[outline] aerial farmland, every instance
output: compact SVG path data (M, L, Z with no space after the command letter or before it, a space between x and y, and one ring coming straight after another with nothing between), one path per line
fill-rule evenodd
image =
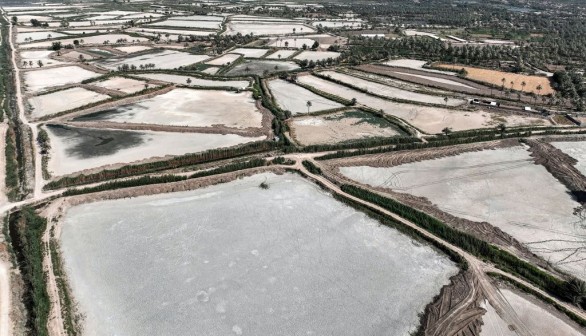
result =
M0 6L0 152L0 336L217 335L586 336L586 64L586 7L580 1L486 2L419 1L354 2L160 1L147 0L75 2L5 0Z

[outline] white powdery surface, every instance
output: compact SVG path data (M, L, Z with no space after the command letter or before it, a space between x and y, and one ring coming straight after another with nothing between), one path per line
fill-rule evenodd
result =
M271 59L285 59L291 56L296 53L296 50L279 50L267 56L264 58Z
M281 79L276 79L268 82L269 89L275 98L277 105L284 110L289 110L293 115L309 113L308 112L307 102L310 101L313 105L309 108L309 112L315 112L342 107L344 106L337 102L326 99L306 89Z
M259 58L266 54L269 50L269 49L246 48L245 48L237 48L229 52L234 53L241 54L246 58Z
M51 157L49 163L49 170L56 176L69 174L80 171L120 163L129 163L150 158L201 152L211 149L233 146L244 143L263 140L265 137L245 137L233 134L226 134L174 133L145 131L137 132L143 134L144 143L134 147L119 150L113 154L87 158L81 158L69 155L67 151L79 144L80 140L75 137L58 137L48 128L51 146Z
M279 38L270 43L269 46L274 47L284 47L300 49L301 48L305 45L309 48L311 48L316 41L314 39L304 38Z
M533 117L517 116L506 116L478 111L466 111L404 103L397 103L370 95L324 79L309 75L310 76L299 76L298 81L305 84L312 86L322 91L341 97L349 99L356 98L359 103L383 112L400 118L404 120L425 132L431 134L440 133L445 127L449 127L454 131L493 127L504 121L507 126L530 125L532 124L541 125L545 124L545 120Z
M98 44L102 44L106 41L109 41L110 44L115 44L119 39L125 39L128 41L124 43L131 43L132 41L141 42L145 42L149 40L141 37L134 37L129 35L123 34L107 34L105 35L101 35L80 37L69 39L59 40L64 46L69 44L73 44L73 40L79 40L83 39L84 41L83 45ZM53 41L45 41L39 42L26 44L21 46L21 48L39 48L50 47Z
M479 336L519 336L516 332L509 329L509 325L499 316L497 312L486 299L480 306L485 309L486 313L482 317L482 324L481 331Z
M110 96L84 89L84 88L75 87L72 88L43 95L31 97L28 102L33 109L31 115L36 118L61 112L104 100L109 99Z
M40 32L32 32L18 33L17 35L16 42L19 43L24 43L26 38L27 39L38 40L42 40L52 38L56 38L66 36L68 35L63 34L53 31L42 31Z
M239 93L217 90L199 90L179 88L158 96L141 101L132 105L119 107L120 112L110 116L104 120L123 123L138 123L155 124L179 126L210 127L214 125L223 125L229 127L242 129L250 127L257 128L262 127L262 114L256 107L250 91L244 91Z
M212 65L216 65L220 66L228 64L233 62L243 56L239 54L234 54L230 53L232 54L226 54L214 59L210 61L207 61L206 64Z
M329 58L333 59L337 59L340 55L341 54L337 52L325 51L304 51L299 54L300 55L295 56L295 59L311 61L318 61L325 60Z
M554 315L525 297L507 289L500 289L500 291L517 314L522 322L534 335L549 335L580 336L584 335L583 333L578 331Z
M449 260L432 249L421 245L342 204L307 181L295 175L262 174L199 190L92 203L71 208L65 216L62 235L62 250L73 291L85 316L86 335L190 335L194 330L203 335L407 335L419 322L418 314L457 270ZM264 181L271 186L267 191L257 187Z
M124 46L122 47L116 47L115 49L128 53L133 53L148 50L152 49L151 47L147 46Z
M453 215L478 222L485 221L498 227L526 245L532 251L554 265L582 279L586 279L586 252L583 251L586 228L582 227L573 212L580 204L573 200L565 186L551 176L543 166L534 164L527 151L521 147L466 153L445 158L405 164L389 168L361 167L340 167L341 173L352 179L369 185L389 188L395 191L427 198L442 210Z
M229 80L225 81L217 80L205 79L194 77L177 75L165 74L154 73L152 74L138 74L134 76L150 79L163 81L173 83L187 85L187 79L191 79L191 83L189 85L193 86L212 87L230 87L244 89L250 85L249 81L241 80Z
M68 84L79 83L86 79L97 77L100 75L99 74L76 66L69 66L63 67L45 69L25 72L24 77L25 84L28 92L37 92L50 87Z
M104 88L112 90L119 91L130 94L130 93L134 93L145 89L145 82L133 79L122 77L113 77L103 81L91 83L93 85Z
M574 166L586 177L586 142L555 142L551 142L551 146L552 145L573 158L577 160L577 164Z
M68 64L64 62L51 59L49 56L55 52L51 50L38 50L36 51L24 51L20 53L21 61L18 66L22 68L34 68L38 67L38 63L39 59L43 64L44 68L57 65ZM23 63L24 61L31 62L32 60L32 66L28 63L25 67Z
M121 59L116 59L108 61L100 61L100 64L111 70L115 70L118 66L123 64L134 65L138 67L142 64L143 65L153 63L157 69L172 69L197 63L207 60L210 57L206 55L196 55L184 52L169 50L164 50L164 51L127 58Z
M405 100L409 100L422 103L445 104L444 97L413 92L370 81L345 74L340 73L333 71L325 71L320 73L331 78L368 91L375 94L386 97ZM453 98L448 100L447 105L450 106L458 106L467 102L460 99Z
M302 33L309 33L317 31L302 24L269 23L267 22L261 23L229 22L225 34L230 35L235 35L238 33L245 35L252 34L256 36L263 35L275 35L292 34L294 28L297 34Z
M145 26L178 27L198 28L211 29L221 29L221 22L212 21L206 20L199 21L189 20L164 20L166 21L151 23Z

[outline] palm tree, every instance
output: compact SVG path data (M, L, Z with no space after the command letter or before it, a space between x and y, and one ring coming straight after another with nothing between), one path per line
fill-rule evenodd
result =
M452 132L451 128L447 127L446 127L441 131L447 136Z
M308 110L308 113L310 113L310 109L312 105L312 102L311 101L307 101L306 105Z
M284 43L286 48L288 48L289 42L288 41L284 41L286 42Z
M502 91L504 91L504 88L506 80L507 79L503 78L501 79L502 85Z
M191 78L187 78L186 82L189 86L192 82Z
M498 131L502 134L504 134L506 130L506 125L503 123L502 123L497 126L497 131Z
M528 84L524 81L523 80L521 84L522 88L522 92L524 92L524 87Z
M449 100L449 98L447 96L445 98L444 96L444 101L446 105L446 108Z
M512 81L510 82L511 88L511 90L513 90L515 82L514 84L514 81Z
M539 84L536 88L538 92L539 95L540 93L540 92L543 88L541 84Z

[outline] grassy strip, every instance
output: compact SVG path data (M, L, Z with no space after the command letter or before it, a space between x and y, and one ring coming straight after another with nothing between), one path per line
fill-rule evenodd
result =
M506 282L529 294L530 294L551 305L577 323L582 327L586 327L586 320L585 320L571 311L560 305L555 301L528 287L512 279L501 274L492 272L488 272L487 274L492 277Z
M416 143L420 143L422 141L420 139L412 137L397 137L379 138L375 138L353 141L336 144L312 145L303 147L300 151L307 152L317 152L338 150L351 149L363 149L381 146L393 145L394 144Z
M320 168L315 165L310 161L306 160L304 160L303 159L302 164L310 173L320 175L322 174L321 168Z
M346 106L352 106L353 104L351 100L340 97L320 90L314 87L297 81L295 84L318 95L330 100L334 101Z
M451 227L431 216L391 199L382 196L362 188L350 185L343 185L340 189L349 194L382 207L414 223L425 230L483 260L493 263L502 270L525 279L556 297L567 301L573 294L568 292L567 282L553 276L531 264L522 260L511 254L467 233L462 232Z
M32 207L25 207L19 212L12 214L9 221L10 225L9 231L13 245L19 269L20 269L25 288L23 296L23 301L29 313L27 317L26 325L30 332L34 335L44 336L48 335L47 325L51 304L47 290L46 275L42 264L45 251L42 241L42 237L47 226L47 220L37 215Z
M64 268L57 240L53 238L50 239L49 246L50 252L56 284L58 288L61 311L64 322L64 327L67 335L80 335L80 328L81 316L75 313L75 304L71 295L69 287L66 281L66 276L64 272Z
M47 184L45 188L49 190L78 185L94 183L106 180L121 178L144 174L198 164L239 157L252 154L268 151L276 148L276 144L268 141L261 141L248 144L237 147L221 149L215 149L204 152L179 156L166 160L133 165L129 165L116 169L108 170L104 170L100 172L86 175L82 174L72 177L65 177Z
M17 200L19 192L19 167L17 157L17 152L15 144L15 135L13 129L9 126L6 133L5 144L6 171L5 178L5 184L8 191L7 196L11 201Z
M68 189L61 195L66 196L71 196L97 192L149 185L184 181L190 179L214 175L220 174L258 167L266 165L266 161L262 159L253 159L248 161L230 164L214 169L197 172L189 176L164 175L160 176L145 176L138 178L119 181L115 181L102 184L98 186L90 187L79 189Z

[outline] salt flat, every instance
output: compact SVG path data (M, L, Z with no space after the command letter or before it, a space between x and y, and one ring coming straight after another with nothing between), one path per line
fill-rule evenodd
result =
M79 83L83 80L99 76L99 74L76 66L69 66L65 67L52 68L23 72L24 81L28 92L37 92L53 86L57 86L75 83Z
M296 175L262 174L199 190L92 203L70 208L65 215L61 239L64 259L73 291L85 316L86 335L187 335L196 330L203 335L375 335L406 335L419 324L418 314L458 270L451 262L431 248L418 243L342 204L316 186ZM262 181L271 186L266 191L257 187Z
M555 141L551 142L551 146L552 145L573 158L577 160L576 168L586 177L586 142L582 141L570 141L566 142L562 141Z
M207 60L210 57L206 55L196 55L184 52L169 50L164 50L162 51L126 58L120 58L104 60L99 62L100 65L113 70L124 64L130 65L134 65L138 67L145 64L155 64L155 67L161 69L172 69L197 63Z
M32 108L31 116L36 118L57 113L64 111L74 109L89 104L105 100L110 98L110 96L84 89L84 88L76 87L43 95L31 97L28 101Z
M232 87L238 89L243 89L249 86L251 82L244 80L220 80L206 79L195 77L189 76L177 75L158 73L148 73L146 74L136 74L135 76L149 79L162 81L179 84L188 85L187 81L189 78L190 82L189 85L193 86L212 87Z
M272 94L275 98L277 104L281 109L290 111L293 115L300 114L304 114L310 112L315 112L343 107L343 105L339 103L320 96L306 89L281 79L276 79L268 82L268 86ZM308 108L306 103L311 102L312 106Z
M485 221L501 229L523 243L534 253L558 267L582 279L586 279L586 253L583 248L586 235L586 227L580 224L579 218L573 214L574 209L580 205L570 195L566 187L548 173L543 166L534 164L525 148L518 146L510 148L466 153L455 156L405 164L393 167L340 167L341 173L352 179L369 185L389 188L395 191L427 198L440 209L455 216L479 222Z

